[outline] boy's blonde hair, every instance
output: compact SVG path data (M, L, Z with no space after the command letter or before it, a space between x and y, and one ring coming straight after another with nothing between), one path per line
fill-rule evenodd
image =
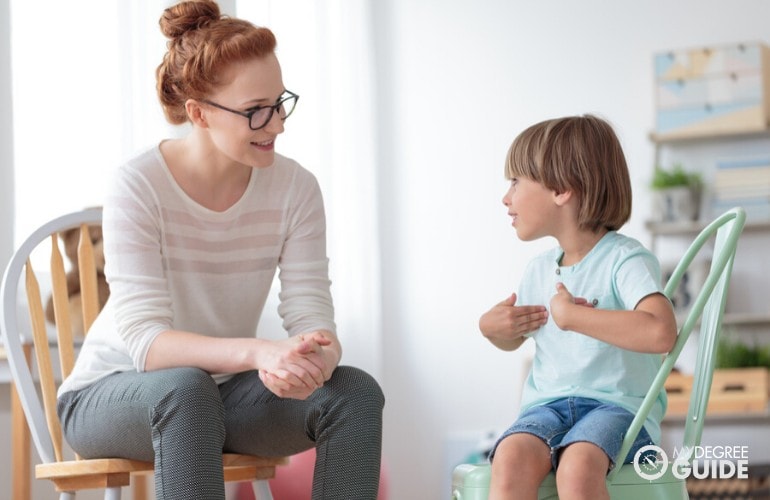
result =
M524 130L513 142L509 150L505 168L506 178L524 177L533 180L558 193L572 191L578 200L578 223L581 229L596 231L602 228L617 230L631 218L632 192L627 164L619 141L613 129L606 121L591 115L584 115L543 121Z

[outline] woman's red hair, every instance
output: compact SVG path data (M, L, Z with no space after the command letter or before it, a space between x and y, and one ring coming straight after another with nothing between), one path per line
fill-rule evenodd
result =
M167 52L156 71L157 92L167 120L173 124L182 124L188 120L184 103L189 99L201 100L211 93L214 88L223 83L222 76L231 64L265 56L274 53L276 40L270 29L254 26L250 22L222 15L216 2L209 0L194 0L182 2L166 9L159 22L162 33L169 39Z

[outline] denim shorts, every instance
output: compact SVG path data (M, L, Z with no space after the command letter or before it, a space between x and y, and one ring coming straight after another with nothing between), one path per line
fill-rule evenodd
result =
M560 450L571 444L578 442L590 442L602 449L610 459L610 468L614 467L614 461L620 449L624 437L634 417L632 413L618 406L587 398L569 397L532 407L523 412L512 426L496 442L490 456L492 460L496 448L503 439L515 433L527 433L539 437L550 447L553 470L557 469ZM643 426L623 463L631 463L636 452L642 447L653 443Z

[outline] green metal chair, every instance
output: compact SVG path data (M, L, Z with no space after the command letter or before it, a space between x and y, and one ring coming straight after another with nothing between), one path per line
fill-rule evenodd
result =
M733 208L717 218L701 231L690 246L675 269L664 290L666 297L672 297L689 266L705 245L715 237L710 270L704 284L681 327L674 347L664 360L638 412L632 422L615 462L620 463L627 455L634 441L694 327L700 320L698 351L690 403L687 414L682 448L675 460L692 465L695 448L700 445L714 368L716 349L721 331L721 323L737 244L745 224L746 214L742 208ZM612 469L606 478L611 499L634 500L689 499L684 479L675 477L669 465L661 476L651 480L640 476L632 463ZM491 468L489 464L461 464L453 471L452 500L487 500ZM538 499L558 499L555 476L552 471L540 485Z

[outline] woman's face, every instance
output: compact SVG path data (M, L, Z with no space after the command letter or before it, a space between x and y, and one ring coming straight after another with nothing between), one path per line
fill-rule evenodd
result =
M283 122L277 112L273 113L267 125L257 130L252 130L246 117L203 103L203 108L211 139L220 152L236 162L253 167L267 167L273 165L275 140L284 130ZM241 112L248 112L259 106L271 106L277 102L285 90L282 80L281 68L274 54L231 65L225 73L227 84L219 87L206 99L217 104Z

